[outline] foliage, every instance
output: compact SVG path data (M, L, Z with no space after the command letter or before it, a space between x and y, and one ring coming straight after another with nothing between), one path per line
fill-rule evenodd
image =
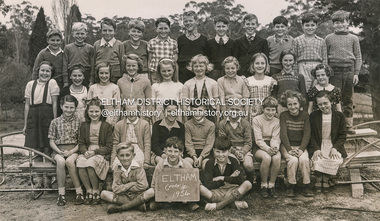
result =
M76 4L76 0L54 0L52 1L53 19L53 25L60 30L63 31L68 27L67 24L68 20L67 19L69 15L71 6L75 4ZM65 31L64 36L66 38L67 38L67 34Z
M5 16L9 11L10 10L10 6L5 4L4 1L5 0L0 0L0 9L1 13Z
M67 17L66 27L64 32L65 40L65 44L68 44L74 41L72 36L71 35L71 30L73 23L77 22L81 22L81 13L78 6L74 4L71 7L69 15Z
M38 12L36 20L33 26L32 31L29 42L29 51L28 64L31 68L32 67L34 63L34 61L40 51L47 46L46 35L48 31L48 29L46 19L44 12L44 9L41 7L39 12Z

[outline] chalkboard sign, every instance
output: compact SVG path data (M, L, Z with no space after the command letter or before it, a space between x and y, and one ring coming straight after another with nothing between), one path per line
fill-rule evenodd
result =
M155 188L155 201L160 202L196 202L200 200L200 189L199 170L194 168L164 168L157 172Z

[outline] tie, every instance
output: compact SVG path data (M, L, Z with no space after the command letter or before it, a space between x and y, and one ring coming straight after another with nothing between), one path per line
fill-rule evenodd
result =
M224 45L223 39L221 38L219 38L219 45Z
M111 45L107 42L103 45L106 47L111 47Z
M134 82L134 78L131 78L130 82L131 80L132 84Z

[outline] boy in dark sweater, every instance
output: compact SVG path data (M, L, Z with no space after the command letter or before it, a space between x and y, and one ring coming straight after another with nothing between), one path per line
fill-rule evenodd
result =
M200 187L200 194L210 202L206 204L205 209L207 211L218 210L222 209L231 203L235 203L235 206L239 209L244 209L248 208L248 204L244 201L237 201L252 188L252 184L247 180L244 171L237 160L233 157L229 157L232 144L226 136L220 136L215 141L213 150L214 152L214 157L207 162L204 172L204 183Z

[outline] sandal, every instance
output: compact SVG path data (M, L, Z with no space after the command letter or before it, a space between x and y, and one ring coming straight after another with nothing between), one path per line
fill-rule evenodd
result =
M91 204L93 200L93 194L91 193L87 193L86 199L84 199L84 204L87 205L91 205Z
M60 194L57 200L57 205L60 206L65 206L66 204L66 202L65 195L62 195Z
M318 181L315 183L315 191L319 193L320 192L322 191L322 182Z
M84 199L83 194L80 193L76 195L75 203L73 204L77 205L81 205L84 204Z
M93 205L97 205L101 204L101 200L99 195L100 194L97 193L93 194L93 198L92 203Z

